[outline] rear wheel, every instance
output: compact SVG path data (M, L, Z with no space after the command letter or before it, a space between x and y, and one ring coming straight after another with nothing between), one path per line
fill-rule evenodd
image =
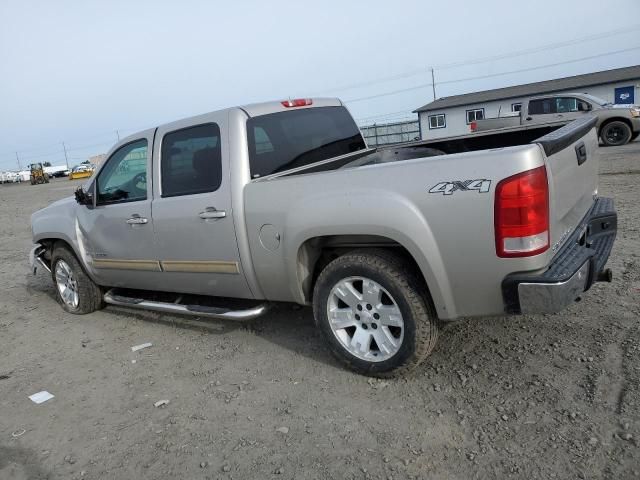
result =
M626 144L630 141L632 134L630 127L625 123L621 121L613 121L602 127L600 135L603 142L606 146L617 146Z
M389 376L407 373L419 365L434 348L438 334L437 317L423 282L400 256L383 251L364 251L347 254L336 259L324 268L315 284L313 304L315 320L335 357L349 368L359 373L376 376Z
M85 272L73 253L66 247L56 247L53 252L51 266L53 282L56 288L56 292L57 300L65 311L75 314L85 314L90 313L103 307L103 296L101 288L91 280Z

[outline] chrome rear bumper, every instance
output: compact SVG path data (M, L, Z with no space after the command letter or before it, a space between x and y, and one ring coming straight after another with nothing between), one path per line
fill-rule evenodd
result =
M575 301L597 281L611 281L611 271L604 268L610 254L617 233L617 215L611 198L599 198L561 249L554 257L546 271L541 274L518 273L509 275L504 279L502 286L506 312L527 314L540 313L552 313L560 311Z

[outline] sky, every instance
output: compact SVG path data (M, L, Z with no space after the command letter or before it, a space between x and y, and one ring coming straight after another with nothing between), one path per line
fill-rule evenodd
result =
M182 1L0 0L0 171L37 161L65 164L63 141L71 166L107 150L122 136L169 121L227 107L262 101L315 96L336 96L343 99L360 125L413 117L411 111L433 100L430 70L433 66L438 97L640 64L640 0L622 0L610 4L599 0L528 1L499 0L430 2L426 1L333 1Z

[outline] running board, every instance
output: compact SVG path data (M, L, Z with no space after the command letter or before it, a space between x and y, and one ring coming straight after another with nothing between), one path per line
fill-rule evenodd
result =
M140 309L151 310L160 312L195 316L237 321L245 321L254 319L262 315L267 312L269 308L269 304L261 304L251 308L242 310L233 310L225 308L196 305L186 305L148 300L139 298L128 297L116 294L110 290L104 296L104 300L107 304Z

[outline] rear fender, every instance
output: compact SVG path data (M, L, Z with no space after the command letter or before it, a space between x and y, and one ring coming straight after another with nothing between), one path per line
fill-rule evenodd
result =
M313 238L337 235L343 236L356 235L383 237L405 248L416 262L426 282L439 317L443 319L456 318L456 313L447 272L441 260L440 252L429 224L418 208L406 198L392 192L379 192L374 198L369 191L351 191L341 196L323 197L321 201L313 196L303 199L288 212L287 225L300 226L288 239L285 245L285 253L289 278L296 280L291 285L293 297L302 303L306 301L303 286L314 270L308 266L299 267L301 258L314 262L314 257L304 250L304 245Z

